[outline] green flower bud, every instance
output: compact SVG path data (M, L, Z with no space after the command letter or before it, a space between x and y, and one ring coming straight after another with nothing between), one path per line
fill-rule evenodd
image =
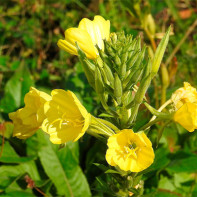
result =
M114 94L116 98L118 104L120 105L121 104L122 90L122 84L120 79L117 73L115 73L114 88Z
M121 61L119 57L118 56L117 54L114 58L115 65L116 64L119 68L121 65Z
M113 88L114 84L114 77L111 70L108 65L104 62L103 65L104 67L103 68L109 82L112 86Z
M152 74L151 72L152 78L157 74L157 73L159 69L163 56L169 40L169 36L171 29L171 27L169 27L168 30L163 38L160 43L156 50L155 55L152 62Z
M124 78L126 74L127 65L125 63L121 65L121 79L125 79Z
M127 63L128 67L127 65L127 70L129 70L134 64L138 58L140 51L134 51L136 52L132 55L134 56L131 56L131 57Z
M96 67L95 72L95 89L97 93L97 94L102 95L100 94L104 94L104 86L102 77L100 71L98 67Z
M146 50L146 46L145 45L139 55L137 60L133 66L134 68L138 68L142 62L144 58Z
M105 46L105 50L106 54L112 57L115 57L116 55L114 52L114 51L110 45L107 41L104 41Z

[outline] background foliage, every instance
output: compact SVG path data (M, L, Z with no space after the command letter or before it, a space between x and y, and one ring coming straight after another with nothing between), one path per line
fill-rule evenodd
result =
M81 197L88 196L112 196L113 186L106 185L112 174L103 173L104 166L94 164L99 163L107 165L104 157L106 148L102 143L86 135L77 143L69 143L63 148L50 143L47 136L39 131L33 136L26 140L19 140L12 137L13 126L8 117L8 113L16 110L24 105L24 96L32 86L49 93L53 89L57 88L73 90L90 113L95 114L100 114L100 107L95 95L84 76L81 66L76 56L72 56L65 52L59 50L56 44L59 38L63 38L64 30L77 25L80 20L85 17L92 19L94 15L98 14L111 21L111 32L124 30L127 34L140 35L146 44L151 44L150 40L143 28L133 5L140 0L126 0L122 1L112 0L108 1L98 0L88 0L84 1L74 0L33 0L29 1L21 0L1 0L0 9L0 127L0 142L1 146L0 159L0 196L69 196ZM161 125L156 126L149 132L156 152L156 158L154 164L148 169L144 177L145 183L145 196L167 197L182 196L197 197L197 132L189 133L180 126L173 124L164 129L164 134L158 145L156 137ZM197 18L197 0L144 0L140 2L142 13L151 13L156 22L156 45L159 41L159 35L165 32L169 24L173 26L174 35L172 35L164 57L164 63L167 60ZM172 92L183 85L184 80L189 82L197 88L197 27L195 27L182 44L168 66L169 82L166 94L168 99ZM161 98L162 81L158 74L155 80L155 84L151 85L147 94L151 101L156 107ZM145 123L151 116L147 111L147 117L140 117ZM159 94L154 94L156 89ZM146 109L142 105L142 110Z

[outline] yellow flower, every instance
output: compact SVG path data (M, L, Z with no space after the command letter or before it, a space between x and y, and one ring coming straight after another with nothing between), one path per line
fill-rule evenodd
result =
M179 123L181 125L187 130L190 132L193 132L196 128L197 130L197 104L195 103L189 103L191 102L183 104L181 108L176 111L174 115L174 121Z
M184 82L184 87L180 88L177 90L175 92L172 96L171 98L174 104L175 108L175 112L173 117L174 121L178 123L184 127L184 128L190 132L193 132L196 128L197 130L197 92L195 88L191 86L188 82Z
M109 39L110 27L110 21L108 20L106 21L103 17L99 16L95 16L93 21L90 20L86 18L82 19L79 24L78 28L70 28L65 31L65 40L60 39L57 44L59 48L60 48L72 54L76 55L78 54L76 46L76 42L89 59L96 59L98 55L98 52L95 46L96 46L97 44L100 49L104 50L104 44L103 40L107 40Z
M154 157L154 152L152 148L152 144L151 142L143 132L141 133L135 133L130 129L125 129L120 132L120 133L113 135L109 137L107 145L108 145L108 149L106 153L106 159L108 163L112 166L117 166L121 169L125 171L138 172L143 170L147 168L153 163Z
M13 135L21 139L25 139L33 135L39 128L42 124L43 120L45 119L44 110L44 104L45 102L50 100L52 98L49 95L32 87L31 87L29 92L25 95L24 101L25 103L25 107L18 110L9 114L9 118L13 121L14 126Z
M52 143L57 144L66 143L64 142L71 141L75 141L77 140L84 135L85 131L88 129L90 122L91 116L82 105L75 95L75 94L70 91L65 91L60 89L56 89L51 92L52 98L53 99L48 102L46 102L44 108L45 114L47 118L45 120L42 125L42 129L50 135L50 139Z
M177 90L175 92L172 96L171 98L174 104L176 109L179 109L183 104L188 103L193 103L197 102L197 92L195 88L191 86L188 82L184 82L184 87L180 88Z

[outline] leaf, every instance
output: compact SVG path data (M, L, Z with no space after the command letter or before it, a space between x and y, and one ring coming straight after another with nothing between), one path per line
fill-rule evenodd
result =
M173 158L167 168L167 170L174 173L177 172L187 172L189 173L193 172L197 172L197 158L195 154L189 154L188 152L188 154L182 151L179 152L173 155Z
M32 79L29 71L27 67L23 65L21 65L19 69L17 69L14 75L9 79L4 88L5 91L4 96L1 101L0 104L0 110L4 112L4 113L8 113L13 111L17 108L24 104L24 96L29 90L29 89L34 83Z
M38 138L40 145L40 147L38 153L39 156L44 169L46 173L52 181L56 187L58 194L59 195L63 195L71 197L77 196L78 197L91 196L90 190L86 179L81 169L78 164L78 161L75 147L76 146L79 146L75 143L75 146L72 144L67 143L67 145L63 148L59 150L57 145L53 145L49 140L47 136L42 132L38 132Z
M40 176L39 176L37 168L34 161L29 161L31 162L28 162L14 166L5 165L0 167L0 191L1 189L5 189L7 188L17 180L22 175L26 173L34 180L40 180Z
M30 87L34 85L34 82L32 78L29 70L27 66L25 65L23 69L22 70L22 82L21 97L21 105L24 105L24 99L23 99L26 93L29 92Z
M107 169L109 170L105 171L105 173L117 174L121 174L119 172L111 169Z
M105 171L109 170L109 168L102 164L97 163L93 163L93 164L103 171Z
M6 192L6 194L1 194L1 197L16 197L16 196L20 197L18 196L23 197L28 197L26 196L30 197L34 197L36 196L31 193L27 191L19 191L15 190L17 191ZM29 189L28 189L28 190L32 191Z
M20 157L15 151L9 143L9 142L6 141L4 145L4 147L2 155L0 158L0 162L7 163L20 163L30 161L34 159L34 157L33 156L29 157Z
M6 84L4 90L5 90L5 94L3 98L0 103L0 108L3 112L8 113L15 110L16 108L20 106L21 98L21 94L22 84L20 78L21 78L21 74L20 72L16 72L9 80Z

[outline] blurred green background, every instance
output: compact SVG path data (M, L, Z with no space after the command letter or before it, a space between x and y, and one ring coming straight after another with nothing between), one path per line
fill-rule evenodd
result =
M88 111L95 115L100 113L101 108L95 94L87 82L77 57L69 54L59 49L56 44L59 39L64 37L64 31L70 27L76 27L81 19L85 17L91 19L98 14L111 21L111 33L124 30L127 34L131 34L135 37L140 35L144 43L153 47L150 37L145 30L143 23L147 15L151 14L154 20L155 28L154 41L156 45L160 42L160 38L171 24L173 28L173 34L170 39L163 62L170 62L167 66L168 74L168 81L166 95L167 99L171 97L172 92L183 85L183 81L187 81L197 88L197 26L193 24L197 19L197 0L112 0L108 1L100 0L1 0L0 5L0 145L0 196L68 196L82 197L95 196L113 196L114 190L112 186L104 183L110 181L112 175L104 173L101 166L97 167L94 163L107 164L104 157L106 148L102 143L86 135L77 143L69 143L63 148L50 143L47 136L39 131L33 136L26 140L20 140L12 137L13 126L8 117L8 113L15 111L24 105L24 96L32 85L48 94L53 89L58 88L71 90L76 94ZM144 196L169 197L173 196L197 197L197 132L189 133L180 126L173 124L166 128L158 146L156 142L157 133L159 126L152 127L151 136L156 154L155 162L148 170L144 177L145 185ZM158 108L161 98L161 92L163 85L161 73L155 79L148 92L147 96L151 98L152 105ZM143 118L143 123L148 121L151 116L147 111L147 116Z

